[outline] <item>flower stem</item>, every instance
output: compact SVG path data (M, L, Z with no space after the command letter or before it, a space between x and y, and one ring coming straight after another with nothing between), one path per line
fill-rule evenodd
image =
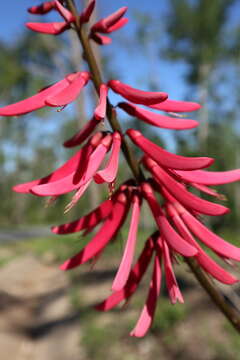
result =
M216 305L229 321L236 330L240 333L240 315L238 311L225 301L224 297L216 287L210 280L203 270L199 266L194 258L185 258L185 260L195 277L206 291ZM84 53L84 58L88 65L92 75L92 79L97 93L99 93L99 86L103 83L101 74L97 63L88 37L84 29L84 25L80 24L78 13L73 0L66 0L67 6L76 18L75 29L82 46ZM133 153L126 140L124 138L122 144L122 149L127 162L137 182L141 183L145 178ZM122 133L122 130L116 116L116 112L114 108L108 100L107 103L107 117L113 130Z

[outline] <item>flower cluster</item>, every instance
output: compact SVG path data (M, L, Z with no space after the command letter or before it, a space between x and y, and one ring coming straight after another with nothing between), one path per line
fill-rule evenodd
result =
M140 337L144 336L152 323L160 291L163 270L170 300L174 305L178 300L181 304L184 301L173 270L178 255L185 257L194 257L199 266L213 278L225 284L234 284L238 280L215 261L201 248L201 243L207 246L221 259L231 264L231 260L240 261L240 249L228 243L208 229L200 219L200 215L220 216L225 214L230 210L222 205L201 198L190 191L191 187L221 200L221 196L211 187L240 180L240 169L221 173L205 170L213 163L214 159L206 157L186 157L171 153L149 140L138 130L128 129L124 135L120 129L113 126L113 131L97 131L98 124L106 118L107 110L117 112L118 108L140 120L155 127L179 130L193 129L199 125L197 121L174 116L174 113L185 113L198 110L201 105L191 102L170 100L165 92L152 92L136 89L118 80L111 80L98 86L99 102L94 110L91 118L82 129L64 143L65 147L81 146L69 160L50 174L40 179L17 185L13 188L16 192L55 197L75 191L71 202L65 210L69 210L85 192L91 182L113 184L116 180L121 147L126 147L126 135L144 153L138 164L151 174L147 180L144 174L139 178L128 179L115 190L110 199L105 200L95 209L88 214L72 222L53 227L51 232L61 235L83 231L87 234L93 231L97 225L101 225L86 246L77 254L60 265L62 270L69 270L98 257L118 233L123 225L129 212L131 212L130 225L121 261L112 285L112 294L95 308L99 310L107 311L130 298L137 289L153 257L153 269L147 299L135 328L131 332L132 336ZM35 95L25 100L0 108L0 115L5 116L23 115L44 107L65 107L76 99L84 87L91 81L96 85L93 72L85 71L67 74L64 79L41 90ZM74 27L75 31L88 22L94 9L95 1L91 1L81 14L77 15L63 5L67 2L54 0L29 9L30 13L43 15L50 11L58 11L64 21L56 23L27 23L27 27L34 31L56 35ZM128 19L123 16L128 9L124 7L107 17L98 21L89 28L88 41L94 41L101 45L109 44L112 40L107 36L101 34L109 34L119 29L127 23ZM142 205L143 201L147 202L156 224L156 230L145 242L143 249L137 261L133 265ZM108 99L108 94L110 90L120 95L124 100L113 109ZM105 166L101 168L107 156L108 160ZM158 200L159 194L163 200L161 204Z

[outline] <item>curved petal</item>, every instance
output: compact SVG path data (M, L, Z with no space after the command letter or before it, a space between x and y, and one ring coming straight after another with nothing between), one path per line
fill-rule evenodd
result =
M64 146L68 148L74 147L79 145L83 143L93 131L97 126L99 123L100 122L93 117L90 121L88 121L84 127L77 133L72 137L66 141L64 142Z
M113 137L112 151L108 162L105 168L106 169L100 170L95 174L94 179L97 184L105 182L112 183L116 178L117 173L118 169L119 158L119 154L121 147L121 136L118 132L114 132Z
M80 265L86 262L92 258L105 248L106 246L117 233L125 219L127 214L129 205L126 195L125 196L122 192L118 197L112 211L112 216L107 219L92 240L77 254L62 264L60 268L63 270L68 270Z
M94 10L96 2L95 0L91 0L86 7L82 12L80 15L80 21L81 23L85 23L89 22L91 16Z
M195 235L200 240L207 246L223 256L240 262L240 249L233 245L227 242L219 236L215 234L188 212L186 211L181 213L181 216L184 222L188 227Z
M143 194L146 199L153 214L156 222L161 233L164 237L173 250L182 255L188 257L193 256L197 254L197 249L190 245L175 231L166 218L163 213L159 204L158 204L150 185L145 182L142 186L142 190Z
M69 85L69 86L53 95L47 97L45 101L47 105L55 107L65 106L70 103L74 101L78 96L84 86L88 83L90 76L91 75L87 72L82 72L74 79Z
M200 184L209 185L209 186L220 185L235 182L240 180L240 169L237 169L233 170L220 172L210 171L199 170L191 171L176 171L177 174L185 181L192 183L192 182Z
M210 158L204 157L197 157L193 158L181 156L179 155L173 154L163 149L146 138L138 131L133 129L128 129L126 133L137 146L141 149L150 157L158 163L158 164L168 168L189 170L202 168L210 166L214 160Z
M66 78L42 90L35 95L31 97L16 103L0 108L0 115L3 116L13 116L26 114L46 106L46 105L45 101L47 97L53 95L58 92L61 91L69 86L69 82Z
M135 247L137 239L137 233L140 217L141 201L137 195L134 195L132 202L132 213L130 227L127 240L125 247L123 256L119 267L116 275L113 282L112 289L114 291L118 291L122 289L125 285L129 277L131 269L132 262L134 255Z
M147 123L151 125L156 126L162 128L178 130L189 129L195 128L199 125L197 121L189 119L178 119L158 114L141 108L129 103L123 102L122 102L118 104L118 108L119 107L125 111L130 115L134 116Z
M127 7L123 7L119 9L118 10L107 17L100 20L92 26L91 31L93 32L97 32L106 33L110 27L111 27L116 23L123 17L126 12L128 8Z
M167 99L159 104L150 105L150 107L155 109L167 112L190 112L195 111L201 108L201 105L197 103L184 101L179 101Z
M58 22L44 23L32 22L28 22L27 24L26 22L26 27L31 30L36 32L53 35L57 35L68 29L69 29L70 25L68 23L64 22Z
M188 191L184 186L176 181L165 171L152 160L145 157L144 159L144 163L151 172L157 181L165 187L169 192L171 194L182 204L188 208L192 209L202 214L211 215L211 216L222 215L230 211L229 209L221 205L210 202L204 199L202 199Z
M157 254L155 257L153 273L148 294L147 300L142 311L139 319L135 327L131 332L130 335L132 336L139 337L143 337L151 326L153 319L161 286L161 262L160 258Z
M129 299L130 297L136 290L150 263L152 256L153 252L153 248L154 248L151 236L147 241L142 252L135 265L131 271L128 279L126 284L124 288L118 291L113 293L105 300L94 308L98 310L103 311L107 311L118 305L121 301Z
M63 235L78 232L85 229L91 229L97 225L107 217L109 216L112 210L113 204L111 200L107 200L102 203L95 209L88 214L79 219L75 220L75 221L57 226L52 227L51 231L56 234L61 235Z
M119 94L125 98L130 101L138 104L149 105L153 104L158 103L167 99L168 95L166 93L162 92L150 92L137 89L129 86L129 85L122 83L118 80L111 80L108 82L108 86L115 92Z
M42 4L28 8L28 12L32 14L44 15L45 14L49 12L54 9L55 9L55 1L46 1L48 2L43 2Z
M105 84L101 84L100 86L99 93L99 103L94 112L94 115L97 120L101 120L105 118L106 114L107 96L108 92L108 88Z

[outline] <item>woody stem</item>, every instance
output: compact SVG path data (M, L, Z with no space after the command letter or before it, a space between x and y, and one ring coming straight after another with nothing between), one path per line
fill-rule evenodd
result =
M195 277L210 296L212 300L229 321L238 332L240 332L240 316L239 312L226 302L223 296L210 280L203 270L199 266L194 258L185 258L185 260ZM89 40L83 25L80 22L79 16L73 0L66 0L67 6L76 18L76 22L74 27L82 46L84 54L84 57L88 65L91 72L93 83L98 94L99 92L99 86L103 83L101 74L97 63ZM122 149L127 162L137 182L140 183L144 180L144 175L140 168L137 160L127 142L124 138L122 144ZM107 117L113 130L122 133L121 127L117 119L116 112L109 100L107 102Z

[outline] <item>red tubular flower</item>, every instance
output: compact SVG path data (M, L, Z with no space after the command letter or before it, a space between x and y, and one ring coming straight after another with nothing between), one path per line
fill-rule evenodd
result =
M22 193L30 193L35 186L40 185L47 184L51 182L55 182L67 176L77 169L79 169L79 177L85 169L84 167L86 160L93 151L99 144L103 136L103 133L97 133L90 139L88 143L64 164L52 173L45 177L22 184L16 185L13 189L14 191ZM79 168L81 163L81 169Z
M106 108L107 100L108 88L105 84L101 84L99 92L99 103L94 112L94 115L97 120L101 120L105 118L106 114Z
M112 39L107 36L102 35L97 33L93 33L90 38L96 42L97 44L102 45L108 45L112 43Z
M207 171L202 170L188 171L175 171L177 175L179 175L181 179L185 182L190 183L194 183L212 186L225 184L235 182L240 180L240 169L237 169L233 170L221 172Z
M95 0L91 0L86 7L82 12L80 15L80 21L81 23L85 23L89 22L91 16L94 10L96 2Z
M129 232L122 259L117 273L113 282L112 289L114 291L119 291L124 287L128 280L134 255L137 238L137 234L138 226L140 218L141 200L138 194L134 194L131 201L132 203L132 214L130 227Z
M132 336L139 337L143 337L151 326L153 319L161 286L161 258L159 254L155 255L154 267L148 295L146 302L142 311L139 319L135 327L131 332L130 335Z
M171 194L182 204L188 208L192 209L200 213L214 216L218 215L222 215L230 211L229 209L221 205L212 203L206 200L202 199L185 189L183 185L174 180L164 169L157 165L157 163L150 158L144 157L144 164L151 172L154 178L168 190L170 194Z
M66 141L64 142L64 146L68 148L74 147L82 144L91 134L94 130L99 124L99 120L95 120L97 119L94 117L89 121L88 121L82 129L72 137Z
M32 22L28 22L27 24L26 22L26 27L31 30L37 32L45 34L54 35L58 35L62 33L66 30L70 28L70 23L64 22L58 22L44 23Z
M189 158L178 155L172 154L153 143L142 135L139 131L132 129L128 129L126 133L137 146L144 151L146 155L147 155L154 160L160 165L169 168L185 170L196 169L198 169L210 166L214 160L210 158L205 157L201 157Z
M190 245L182 238L179 235L172 227L166 218L162 210L160 205L158 203L150 184L144 183L142 186L142 191L143 195L146 199L155 219L157 225L159 229L168 243L171 247L173 249L178 253L184 256L188 257L196 255L197 251L194 247Z
M87 72L76 72L68 75L62 80L54 84L47 87L40 91L35 95L31 97L21 101L14 104L8 105L0 109L0 116L13 116L26 114L44 107L47 106L64 106L75 100L82 88L82 87L86 85L91 75Z
M79 163L71 173L67 175L56 181L51 182L41 185L34 186L31 190L32 193L39 196L57 196L65 194L74 190L79 190L85 185L90 182L101 164L105 156L111 145L112 139L112 135L108 134L103 138L97 146L93 152L91 145L86 148L90 150L88 154L81 165L81 168L79 168Z
M163 260L165 272L166 283L170 300L172 304L175 304L178 300L180 303L184 303L184 301L180 290L173 270L171 255L171 251L167 243L164 239L164 238L159 237L158 241L159 247L162 250ZM193 242L193 246L197 248L194 243Z
M102 311L107 311L118 305L121 301L127 301L133 294L136 290L144 275L150 263L152 257L154 246L155 237L158 235L156 233L146 240L145 245L135 265L131 271L128 278L127 282L123 289L112 293L108 298L96 306L96 309Z
M123 83L118 80L112 80L108 81L108 86L115 92L121 95L121 96L134 103L150 106L148 105L159 103L166 100L168 96L166 93L162 92L150 92L137 89L133 88L128 85Z
M201 105L197 103L192 102L180 101L172 100L168 99L158 104L150 105L150 107L154 109L163 111L168 112L190 112L195 111L201 108Z
M72 79L68 87L54 94L49 96L45 101L47 105L54 107L65 106L70 103L74 101L78 96L82 89L88 82L90 78L90 73L88 72L80 72Z
M151 125L156 126L162 128L178 130L182 130L191 129L196 127L199 125L197 121L189 119L178 119L158 114L141 108L129 103L123 102L122 102L118 104L118 106L130 115L134 116L147 123Z
M75 19L71 12L67 9L57 0L55 0L55 7L58 12L63 18L66 22L71 22L75 20Z
M112 210L113 206L113 201L111 200L105 200L105 201L101 203L98 207L86 215L81 218L69 223L57 226L52 227L52 232L56 234L61 235L69 234L77 232L84 230L90 230L97 226L97 225L109 216Z
M43 15L49 12L54 9L55 9L55 1L47 1L49 2L45 2L37 6L34 6L28 9L28 12L32 14L41 15Z
M120 192L114 201L112 212L110 217L108 217L100 229L90 242L76 255L70 259L65 262L61 267L62 270L68 270L84 263L91 259L95 256L106 247L106 246L118 232L122 225L125 220L129 207L129 200L124 192Z
M171 203L167 203L166 206L167 212L169 217L171 218L180 234L191 244L195 246L198 250L198 254L196 255L196 259L201 267L217 280L225 284L233 284L239 281L220 266L203 251L188 229L184 222L181 218L177 210Z
M119 157L121 146L121 136L119 132L114 132L113 135L112 150L111 155L107 164L105 168L102 170L97 171L95 175L94 176L94 181L99 184L104 182L113 183L117 175L119 159Z
M92 26L91 31L93 33L97 32L104 33L108 33L113 31L115 30L111 30L112 27L119 23L119 22L127 11L127 7L123 7L121 8L112 14L107 17L100 20Z

